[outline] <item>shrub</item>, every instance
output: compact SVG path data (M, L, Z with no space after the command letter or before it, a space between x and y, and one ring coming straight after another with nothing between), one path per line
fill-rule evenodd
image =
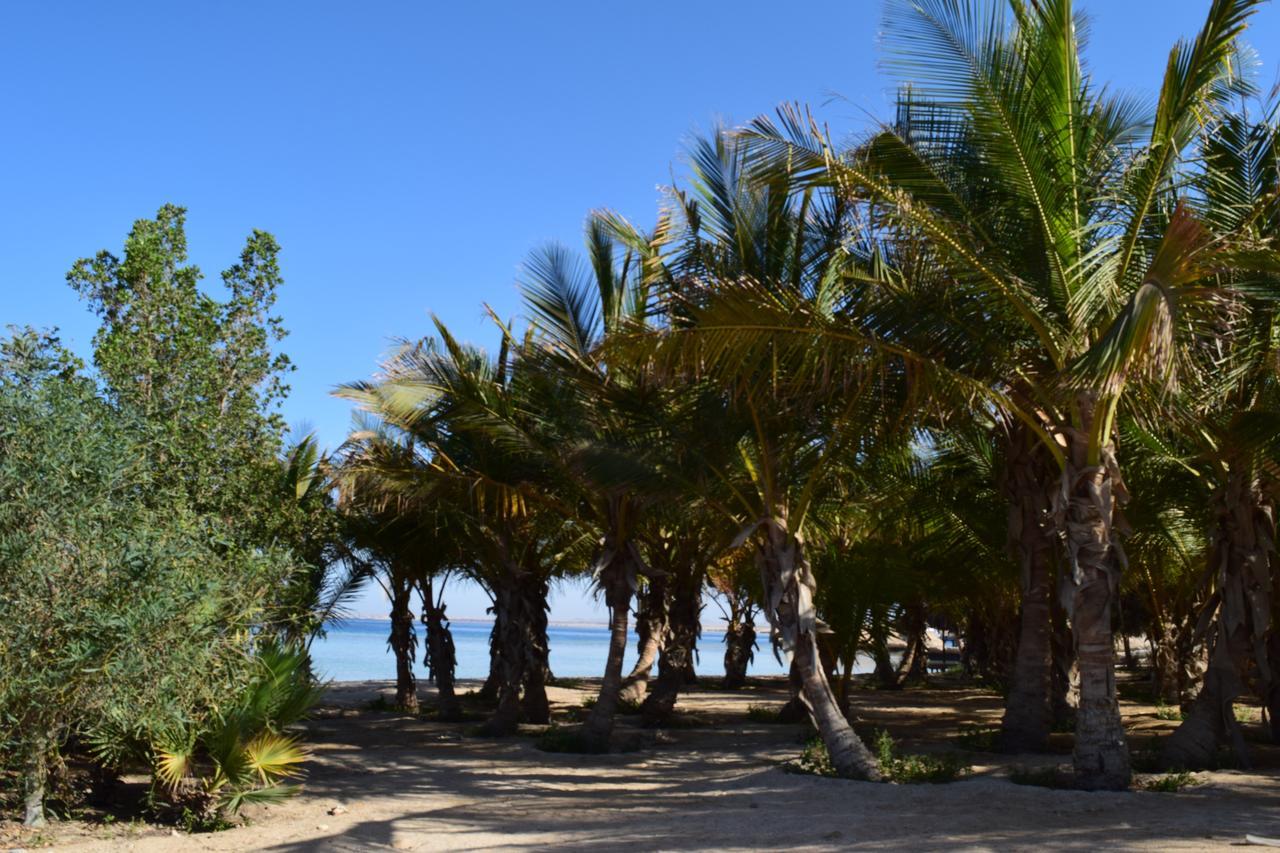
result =
M895 741L886 732L881 731L875 740L875 750L884 781L903 784L942 783L954 781L970 771L970 765L955 755L897 754ZM783 765L784 769L791 772L830 777L837 776L826 747L820 738L814 737L809 740L798 758Z
M875 749L882 773L886 781L904 784L937 783L952 782L971 771L971 766L958 756L950 754L917 754L899 755L895 742L887 731L881 731L875 739Z
M830 760L829 753L823 741L818 736L811 736L806 741L801 753L797 758L783 763L782 768L785 772L830 777L838 776Z

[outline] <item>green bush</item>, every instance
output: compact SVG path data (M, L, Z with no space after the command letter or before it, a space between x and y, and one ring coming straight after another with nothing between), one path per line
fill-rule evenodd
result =
M897 751L897 745L887 731L881 731L875 739L875 750L882 774L886 781L904 784L943 783L954 781L970 772L972 766L958 756L950 754L916 754L900 755Z
M804 747L799 756L795 759L782 763L782 769L786 772L821 776L826 777L836 777L837 773L831 763L828 750L821 738L815 735L810 735L804 742Z
M200 289L201 272L187 262L184 210L166 204L153 220L136 221L120 257L104 250L75 264L66 279L102 322L94 338L93 375L51 336L21 329L0 342L0 769L19 775L25 818L40 824L50 776L70 753L101 776L145 768L155 772L154 800L162 802L173 789L199 789L207 803L176 798L172 817L186 825L212 827L260 788L271 790L296 767L297 745L277 728L296 712L282 705L263 713L264 695L309 697L309 668L302 652L282 650L279 640L298 650L320 627L336 522L314 443L302 442L286 453L280 404L288 360L271 349L284 333L272 311L280 278L275 239L254 231L235 265L223 272L219 298Z
M939 755L917 754L899 755L896 749L896 744L887 732L881 731L874 740L875 751L884 781L903 784L938 783L952 782L971 771L971 766L957 756L947 754ZM809 740L798 758L783 765L786 771L829 777L837 776L825 744L820 738L814 737Z

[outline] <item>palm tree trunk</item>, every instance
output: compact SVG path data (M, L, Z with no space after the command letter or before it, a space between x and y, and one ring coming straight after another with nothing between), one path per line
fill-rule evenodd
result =
M1054 542L1046 486L1050 479L1037 445L1023 428L1012 433L1006 447L1006 492L1010 499L1008 518L1008 538L1022 568L1021 603L1018 645L1001 730L1001 746L1007 752L1040 752L1047 747L1053 720L1051 696L1053 661L1051 643L1051 575Z
M927 626L926 609L923 603L917 602L904 607L901 621L903 629L905 644L903 655L897 667L896 679L899 684L919 684L925 682L927 677L927 645L926 640ZM848 670L854 661L849 660L846 665L846 682L848 679Z
M1058 596L1051 595L1051 617L1052 621L1050 642L1052 659L1050 703L1053 721L1052 728L1057 731L1074 730L1076 713L1079 698L1078 687L1078 670L1076 666L1074 647L1070 626Z
M628 543L616 550L612 557L602 570L600 580L610 614L610 640L605 670L597 700L583 724L581 733L584 747L592 751L608 751L622 684L622 668L628 637L629 612L638 561L633 554L634 544Z
M516 734L521 716L521 693L525 672L525 631L522 625L518 586L520 569L511 565L492 585L494 600L495 623L492 641L492 652L496 661L496 682L497 706L491 715L479 728L481 735L499 737Z
M1267 715L1267 721L1272 742L1280 744L1280 632L1272 631L1267 644L1269 674L1268 687L1263 693L1263 700ZM1273 600L1280 598L1280 594L1273 587ZM1280 575L1275 581L1280 585Z
M736 596L730 600L730 612L726 628L724 661L725 673L723 685L726 689L735 689L743 687L746 683L748 667L753 659L756 646L756 634L752 609L746 601Z
M815 580L804 553L802 541L785 527L785 517L764 519L760 526L764 533L756 555L766 599L769 604L765 611L775 634L785 650L793 656L801 680L803 700L826 747L833 767L839 776L875 781L881 777L874 757L853 731L835 699L820 662L817 646L817 618L814 604Z
M669 721L682 687L686 685L690 662L695 650L700 625L702 571L686 566L675 580L667 622L667 631L659 657L659 676L641 708L646 725L662 725Z
M413 589L413 582L404 576L393 575L390 580L392 588L391 630L388 641L394 655L396 667L396 685L395 706L415 714L418 710L417 686L413 668L415 658L416 640L414 633L414 616L410 609L410 601Z
M1103 446L1101 464L1089 464L1086 456L1092 409L1087 401L1080 408L1086 412L1081 433L1072 433L1060 491L1054 497L1055 522L1064 543L1070 573L1066 579L1068 611L1072 624L1080 681L1080 697L1077 711L1074 764L1077 785L1084 789L1120 790L1128 787L1131 779L1130 757L1119 710L1116 688L1112 609L1122 561L1117 524L1121 523L1117 504L1125 495L1111 445Z
M489 636L489 656L490 662L488 675L477 694L477 698L486 702L495 702L498 696L498 686L501 679L501 654L498 639L498 629L501 618L495 601L493 611L495 619Z
M526 723L545 724L550 722L550 707L546 692L546 685L550 677L549 661L548 622L548 584L545 578L530 573L521 580L521 622L523 629L524 657L525 665L521 711Z
M435 601L432 582L429 577L421 587L422 607L422 618L426 632L426 661L429 673L437 689L437 714L439 719L446 721L456 721L462 718L462 708L455 689L456 652L443 601Z
M624 679L621 700L635 704L642 701L648 690L648 683L657 660L666 628L666 577L651 578L641 599L642 605L637 615L638 659L630 674Z
M1250 766L1247 748L1233 712L1233 701L1244 689L1243 674L1254 660L1263 679L1263 695L1269 692L1266 641L1270 623L1274 521L1273 508L1255 478L1232 469L1224 489L1216 497L1216 522L1211 551L1211 564L1216 570L1217 609L1210 646L1209 663L1199 695L1191 705L1186 718L1165 744L1161 758L1167 765L1182 768L1201 768L1210 766L1220 745L1230 745L1240 766Z
M873 674L877 687L888 690L896 690L901 688L898 676L898 670L893 662L886 637L881 636L873 639L872 648L872 654L874 662L874 670Z

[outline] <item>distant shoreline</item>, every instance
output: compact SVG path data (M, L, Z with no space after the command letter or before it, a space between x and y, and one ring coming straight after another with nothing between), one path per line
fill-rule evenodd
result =
M550 620L547 626L563 628L584 628L609 629L608 623L603 621L571 620ZM390 623L389 616L363 613L344 617L341 621L349 622L356 621ZM492 617L449 617L450 623L460 623L492 625L493 621ZM718 633L723 632L726 624L722 621L717 623L702 623L702 628L704 632L709 630ZM760 639L767 639L769 629L767 624L758 624L755 626Z

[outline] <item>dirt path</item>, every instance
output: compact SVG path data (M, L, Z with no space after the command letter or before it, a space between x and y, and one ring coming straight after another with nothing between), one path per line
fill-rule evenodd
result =
M1085 793L1016 785L1006 778L1012 765L1069 763L1069 755L1009 757L972 752L973 777L953 784L905 786L851 782L787 773L777 765L800 751L801 728L748 721L748 706L781 701L776 686L737 694L696 691L680 705L698 725L661 732L642 731L624 717L620 729L644 745L639 751L601 756L550 754L536 750L530 737L491 741L462 736L465 726L431 723L391 713L362 710L380 687L365 683L331 689L320 717L307 724L315 753L304 795L285 804L250 814L250 825L207 835L174 835L158 829L63 824L44 837L64 849L163 851L218 850L309 851L531 849L850 849L1213 849L1243 842L1246 833L1280 836L1280 775L1276 771L1199 773L1200 784L1179 793ZM961 724L986 725L998 720L999 698L976 690L917 691L860 693L856 707L868 727L886 726L910 748L951 748ZM1173 726L1154 717L1153 709L1130 705L1125 710L1135 729L1153 731ZM580 705L587 690L554 689L552 698L561 715ZM1263 750L1262 765L1275 761L1271 751Z

